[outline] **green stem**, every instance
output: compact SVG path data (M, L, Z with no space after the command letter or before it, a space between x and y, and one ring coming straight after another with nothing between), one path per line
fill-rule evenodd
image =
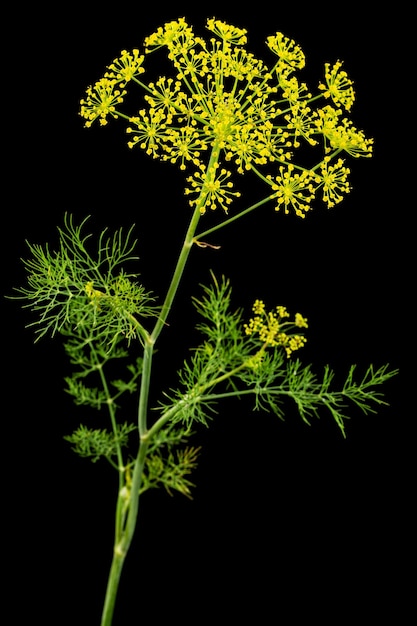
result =
M185 238L169 288L164 302L162 308L161 313L151 334L151 340L156 341L165 324L175 296L192 246L195 242L194 235L206 200L207 194L204 190L204 184L203 189L198 200L186 234ZM207 177L218 161L220 148L214 145L207 169Z
M126 557L132 541L136 525L139 505L139 492L141 484L143 470L149 443L142 440L139 450L138 456L135 463L131 486L119 490L117 505L116 509L119 519L116 523L116 527L120 528L120 532L115 534L115 542L111 567L109 574L101 621L101 626L111 626L113 618L116 600L121 574ZM128 507L128 515L126 523L123 528L123 524L126 507ZM134 486L137 491L134 491Z
M261 206L269 201L274 198L275 194L273 194L254 204L232 217L226 220L207 230L200 233L194 238L194 242L198 245L202 238L230 224L239 219L250 212Z
M106 396L107 404L108 409L113 432L116 443L117 455L117 459L119 470L123 470L123 458L121 448L118 442L118 433L116 415L114 402L112 397L108 386L106 377L104 373L103 368L98 359L93 344L91 350L93 354L94 358L96 362L102 386Z
M197 402L208 399L214 399L218 397L223 397L221 394L214 394L203 396L204 391L212 388L218 384L232 377L244 368L248 367L249 359L238 366L203 385L198 386L198 395L194 401ZM147 435L150 439L168 422L172 419L181 407L181 405L188 403L190 401L183 398L176 404L165 412L153 425L148 431ZM239 395L240 392L234 392L230 395ZM224 397L228 395L227 393Z
M122 570L124 563L124 555L115 555L114 553L109 575L109 580L102 615L101 626L111 626L112 622L118 587Z
M140 441L139 451L134 466L131 485L129 485L129 494L124 493L128 486L120 489L118 495L116 528L121 530L116 534L113 557L109 575L102 617L101 626L111 626L121 573L126 556L131 544L136 526L139 506L139 500L143 471L150 440L147 424L148 402L154 346L165 324L177 292L194 239L195 232L206 200L207 194L203 187L190 222L176 266L158 319L151 334L143 336L144 340L143 367L142 371L138 413L138 425ZM216 143L213 148L207 169L207 176L217 165L220 149ZM125 520L126 505L128 514ZM128 505L125 501L128 496Z

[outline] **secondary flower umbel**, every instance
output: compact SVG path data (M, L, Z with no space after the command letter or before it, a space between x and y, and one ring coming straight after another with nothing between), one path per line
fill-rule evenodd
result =
M286 308L282 306L277 306L273 311L266 311L265 303L261 300L256 300L252 309L255 314L244 327L246 335L255 335L260 340L264 347L273 347L282 346L285 350L288 358L295 351L301 348L305 344L306 340L305 336L298 333L290 333L289 331L295 328L308 328L307 319L297 312L293 321L288 320L290 316Z

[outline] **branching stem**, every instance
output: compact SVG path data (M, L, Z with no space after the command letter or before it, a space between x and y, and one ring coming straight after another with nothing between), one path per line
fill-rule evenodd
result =
M203 238L212 233L232 223L238 219L258 208L264 204L272 200L275 194L273 194L255 203L246 209L238 213L232 217L228 219L221 222L213 227L198 234L194 239L194 243L198 244Z
M111 626L119 582L123 564L131 543L136 526L142 477L146 456L151 439L147 423L148 403L154 346L167 320L184 271L189 254L193 245L195 232L207 198L207 192L203 186L192 216L164 302L156 323L150 335L146 336L144 341L143 364L139 399L138 418L138 425L140 441L139 451L134 465L131 485L129 487L129 494L128 511L124 528L119 517L116 522L116 528L121 532L116 532L113 558L109 576L102 616L101 626ZM217 167L220 150L220 146L216 143L213 147L207 170L207 175ZM118 517L126 510L126 489L119 489L118 500L116 508Z

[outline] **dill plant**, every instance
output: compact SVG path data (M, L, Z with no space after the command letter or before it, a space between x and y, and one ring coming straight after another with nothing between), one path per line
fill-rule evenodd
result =
M292 400L306 424L323 412L334 419L344 437L349 405L357 405L365 414L376 410L384 401L381 385L397 373L386 365L375 369L371 364L360 377L352 365L342 386L334 387L334 372L327 366L320 375L297 357L306 341L307 320L300 312L289 312L281 302L270 309L257 293L250 317L233 305L232 288L227 278L212 276L211 284L202 287L194 299L200 341L178 372L178 388L162 390L159 405L150 407L148 402L154 350L172 307L192 248L213 246L206 237L268 202L277 210L304 218L319 199L331 209L350 191L348 159L370 158L373 142L347 118L355 98L353 84L340 63L325 64L323 81L314 95L296 76L305 63L304 53L296 43L279 32L266 38L270 61L269 65L246 50L246 30L208 18L209 39L198 37L182 17L162 26L144 40L143 50L123 51L106 69L104 75L86 91L79 110L86 127L115 120L125 124L129 148L143 150L149 157L171 163L185 173L185 196L191 216L167 292L161 299L143 287L136 267L138 262L133 231L102 232L96 237L88 231L88 217L79 224L66 214L56 249L29 243L30 256L24 261L28 283L16 291L25 304L35 314L34 327L37 337L60 334L74 373L65 379L66 389L76 403L103 412L103 427L95 430L83 424L66 437L76 453L94 462L105 458L118 474L119 486L116 500L114 549L101 620L102 626L111 626L121 573L137 524L139 497L148 490L161 487L190 497L199 450L191 441L197 424L209 425L223 398L249 398L255 410L271 412L284 419L284 401ZM233 200L241 195L235 184L242 175L256 176L265 186L265 195L246 209L232 213ZM146 57L167 52L173 74L144 82ZM121 422L123 399L132 393L137 395L137 414ZM142 107L135 111L124 110L125 95L136 88L143 96ZM212 228L204 227L204 213L217 209L220 218ZM307 150L309 166L303 163ZM114 378L115 365L120 377Z

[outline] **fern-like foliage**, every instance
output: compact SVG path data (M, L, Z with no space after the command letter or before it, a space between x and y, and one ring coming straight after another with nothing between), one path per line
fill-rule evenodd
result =
M114 460L120 449L128 445L128 437L131 432L137 430L135 425L124 423L117 425L116 432L111 432L105 429L91 429L82 424L70 435L65 436L64 439L71 443L74 451L81 457L88 458L94 463L103 457L108 460L111 464L117 466Z
M65 215L63 228L58 228L59 238L58 250L51 251L48 245L28 244L31 256L23 261L27 274L27 286L17 289L18 297L27 302L22 306L29 307L36 315L36 320L29 325L34 325L37 339L48 333L52 335L58 332L67 324L94 327L96 337L106 343L112 343L121 335L129 339L135 337L142 339L146 334L140 320L145 317L158 314L158 310L153 303L154 299L137 280L137 275L126 271L123 267L138 258L134 253L136 242L132 237L133 227L126 233L120 228L111 237L105 228L100 234L95 249L90 240L92 234L83 234L88 217L76 226L71 215Z
M192 433L186 428L172 423L154 435L146 459L143 473L141 493L154 488L164 487L171 496L174 490L179 492L191 499L191 489L195 486L188 476L197 468L197 460L199 456L200 448L194 446L186 445Z
M120 338L118 343L113 342L110 347L102 344L95 338L95 328L65 325L61 330L61 334L65 337L64 347L73 368L71 375L64 378L67 385L66 391L73 396L75 403L79 405L88 405L99 410L103 404L111 404L116 409L118 399L121 395L127 392L131 394L137 391L137 385L142 369L142 358L133 356L128 350ZM107 381L106 370L110 363L115 361L120 363L125 360L125 367L117 372L125 372L125 377Z
M185 362L179 374L180 387L166 394L168 400L161 403L162 420L167 419L184 424L189 429L196 422L207 424L210 413L214 411L218 400L228 397L254 397L254 409L275 413L279 418L284 419L284 402L290 400L295 404L300 416L306 423L310 423L312 417L318 418L323 410L328 411L344 435L349 406L356 405L365 414L376 411L377 406L385 404L381 386L397 374L397 370L390 370L388 364L378 368L370 365L362 376L357 376L357 366L351 366L345 381L339 389L334 387L334 372L327 366L320 376L314 372L311 365L303 365L301 360L289 357L284 345L271 345L251 334L246 334L241 311L231 309L231 292L229 282L223 278L220 282L214 278L212 285L203 288L203 297L195 302L196 309L203 319L197 327L203 335L202 343Z
M240 377L247 384L247 390L240 393L255 395L254 409L271 411L284 420L284 401L289 398L295 405L302 420L310 425L312 417L319 418L323 409L328 411L345 437L345 422L349 417L348 410L355 404L365 414L376 412L378 406L386 404L380 387L396 374L397 370L390 370L388 364L377 368L372 365L368 366L362 376L355 377L357 366L352 365L342 386L336 389L333 384L335 373L328 365L320 376L314 372L311 365L303 365L299 359L289 361L276 368L269 354L257 370L241 372Z

